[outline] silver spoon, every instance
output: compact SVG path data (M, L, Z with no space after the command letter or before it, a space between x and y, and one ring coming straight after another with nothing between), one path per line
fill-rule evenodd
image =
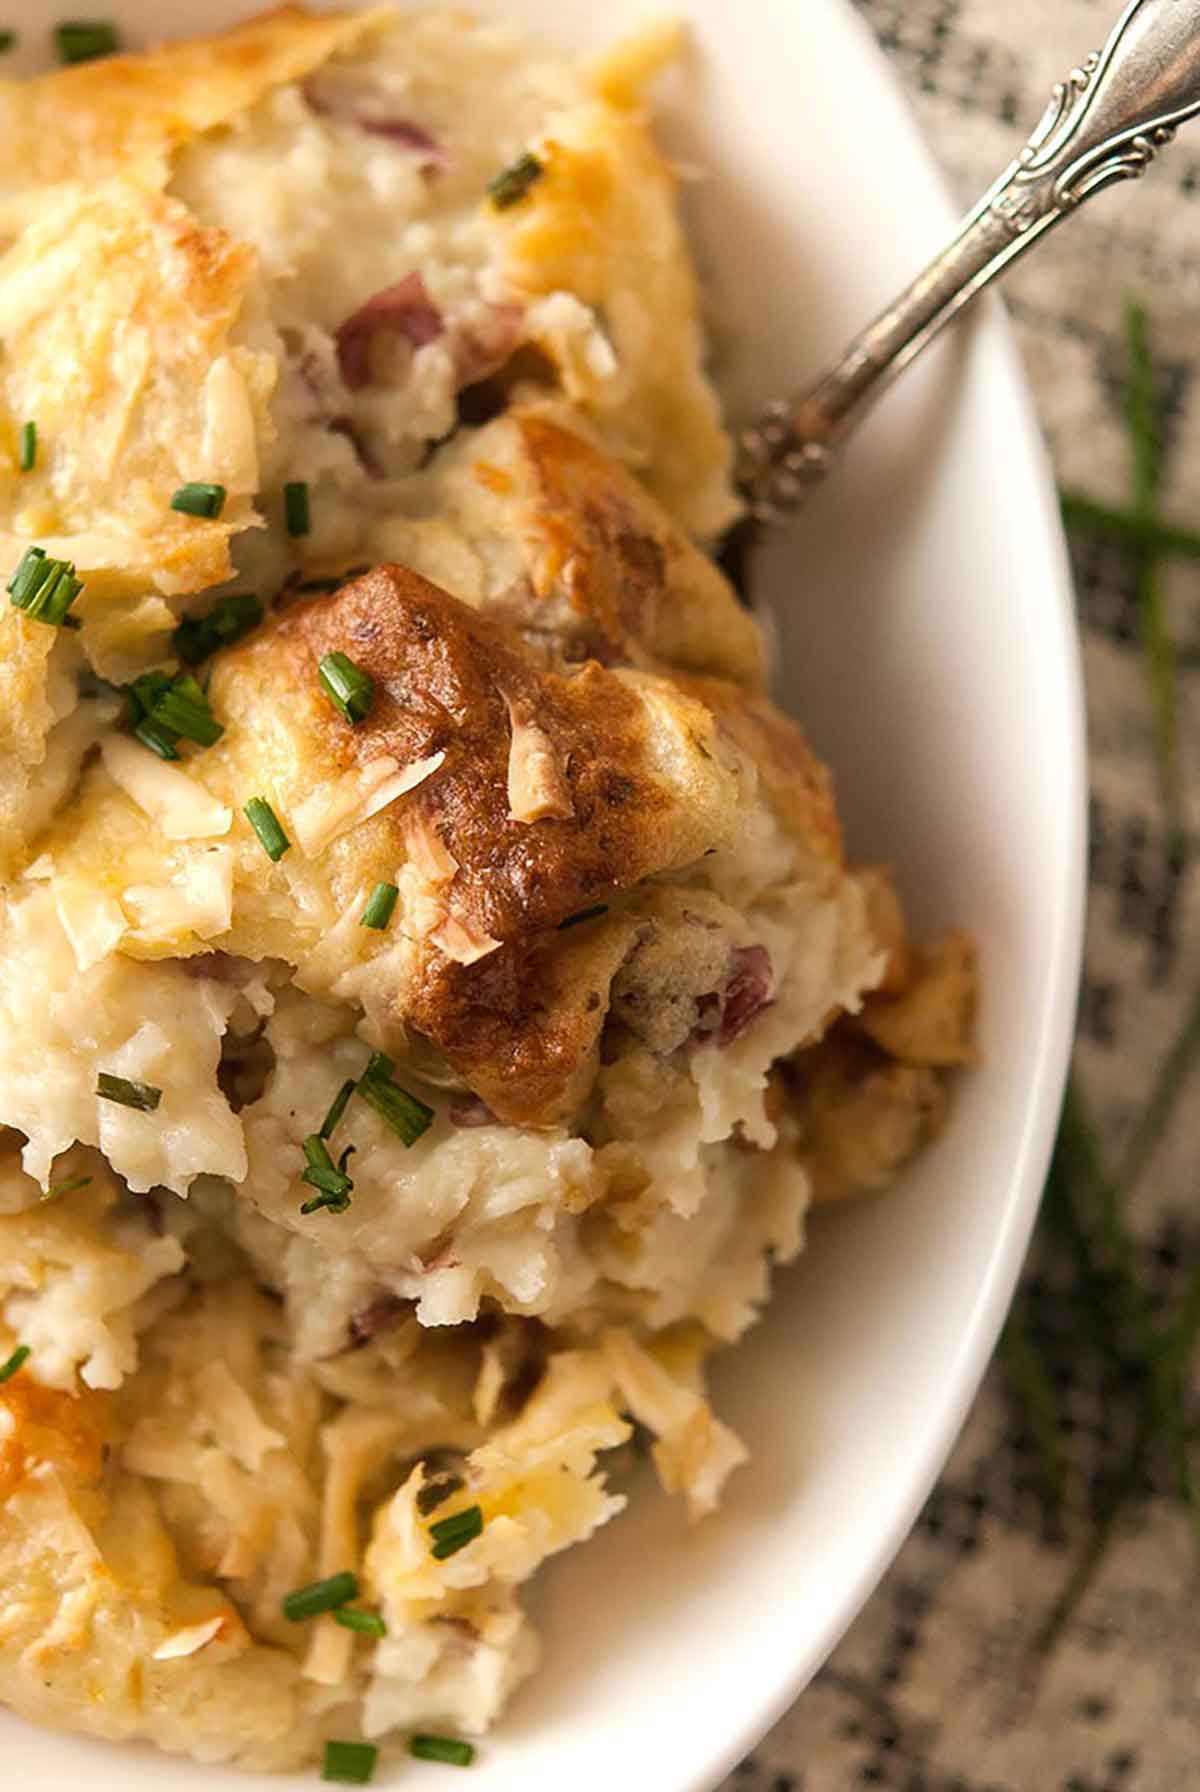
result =
M796 508L828 471L841 444L888 385L978 293L1088 197L1117 181L1140 176L1182 123L1200 111L1200 0L1130 0L1105 44L1055 87L1047 110L1027 144L962 223L952 240L811 388L793 400L777 400L738 439L737 480L754 520L771 521Z

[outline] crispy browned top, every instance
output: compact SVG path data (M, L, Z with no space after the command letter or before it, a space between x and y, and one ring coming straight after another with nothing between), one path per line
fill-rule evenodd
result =
M75 64L23 82L0 82L0 229L40 210L38 187L83 179L93 184L120 168L166 182L164 154L199 133L227 122L272 88L303 77L338 50L352 46L380 16L380 12L321 17L288 3L216 35L173 42L144 53L118 55Z
M92 1481L100 1474L108 1403L103 1395L87 1391L78 1396L45 1387L24 1370L0 1388L0 1412L5 1416L0 1426L0 1502L14 1492L25 1476L42 1463L51 1464L74 1480Z
M786 831L792 834L815 860L825 860L831 868L840 868L843 862L843 846L831 775L826 765L815 756L798 724L775 707L766 695L746 692L718 679L680 675L677 679L680 688L697 697L713 712L721 732L755 762L770 802Z
M605 662L668 666L719 675L753 687L763 683L764 659L759 631L714 563L689 540L648 491L621 463L550 418L529 409L520 409L490 427L480 440L476 475L483 481L498 478L525 488L521 527L530 549L532 610L527 619L536 625L539 607L560 631L570 618L583 651Z
M468 608L406 568L392 565L375 569L326 599L291 611L248 652L269 657L271 679L298 691L315 690L319 660L328 651L344 651L376 681L376 699L367 722L351 730L327 703L313 706L314 759L321 768L365 764L386 752L403 764L444 751L445 763L405 804L405 816L420 808L433 822L460 868L451 889L454 914L497 939L510 941L547 929L601 898L679 860L677 797L654 772L645 706L619 676L591 663L574 672L551 670L510 630ZM573 813L569 819L514 822L508 810L509 702L533 716L563 762Z
M609 1012L611 981L627 955L637 924L620 917L593 920L564 935L554 934L511 945L469 967L448 962L436 953L424 958L421 979L409 997L410 1022L431 1038L499 1118L513 1124L544 1124L574 1112L586 1095L597 1061L600 1035Z
M747 802L766 802L796 846L797 875L840 875L840 842L827 778L796 728L761 698L723 681L564 663L528 643L518 622L478 612L402 566L386 564L324 598L283 611L218 664L211 689L215 708L232 723L225 740L200 761L208 782L240 807L257 788L276 791L285 812L315 787L387 755L403 766L444 753L441 767L376 819L344 836L314 860L341 906L409 858L416 824L452 855L453 874L435 890L436 900L454 920L500 945L471 964L457 963L415 913L398 916L399 931L416 942L402 984L379 988L367 1005L385 1035L415 1028L430 1038L503 1120L518 1124L549 1124L578 1106L594 1068L611 985L631 944L631 923L620 909L563 933L560 923L663 872L681 870L740 837ZM561 775L567 801L543 819L520 821L510 811L509 775L514 715L535 723ZM375 699L365 722L351 728L319 692L318 669L323 654L344 652L375 681ZM303 957L296 945L239 930L237 916L228 949Z

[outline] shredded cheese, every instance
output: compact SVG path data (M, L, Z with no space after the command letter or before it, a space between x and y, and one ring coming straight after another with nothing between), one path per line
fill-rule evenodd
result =
M498 950L502 942L447 913L439 925L430 930L429 937L445 956L463 965L470 965Z
M548 818L569 820L574 814L563 758L544 730L521 708L506 697L511 726L507 787L509 813L512 820L526 824Z
M225 1623L225 1615L219 1614L210 1620L180 1629L169 1636L153 1651L152 1659L158 1661L172 1660L193 1655L219 1635Z
M54 894L57 915L72 949L78 970L82 973L97 964L114 949L126 931L126 920L119 904L113 899L79 884L64 881L56 887Z
M160 827L167 839L184 840L224 836L232 825L232 811L213 796L199 781L174 765L160 760L140 744L120 735L108 735L101 743L102 760L110 778Z
M137 924L137 937L144 942L170 943L191 933L207 941L227 931L232 923L233 883L233 855L227 847L213 847L190 856L181 870L174 874L167 884L130 886L122 892L122 902Z
M245 380L230 355L221 355L210 366L204 385L204 428L199 460L206 477L223 484L233 493L254 494L260 481L255 418Z
M339 778L318 788L291 811L292 828L302 849L309 857L318 854L336 839L367 820L430 777L445 761L444 751L402 767L394 758L386 754L348 771Z
M404 837L408 860L422 879L433 885L451 881L459 869L459 863L446 846L437 827L422 815L409 816L406 823Z

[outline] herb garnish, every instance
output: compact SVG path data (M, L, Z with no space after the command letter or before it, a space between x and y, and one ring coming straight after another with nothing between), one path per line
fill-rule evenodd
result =
M84 1174L57 1183L49 1184L42 1193L40 1199L43 1204L91 1184L93 1176Z
M64 64L75 64L95 59L116 52L121 46L116 26L111 21L89 20L85 21L64 21L55 27L54 34L60 57Z
M1138 574L1137 605L1139 632L1150 687L1162 799L1173 832L1179 834L1182 801L1177 750L1178 720L1177 684L1171 644L1167 630L1162 560L1159 555L1143 550ZM1144 522L1157 520L1163 481L1163 461L1159 406L1145 308L1132 302L1126 306L1125 323L1127 364L1126 415L1132 458L1132 514Z
M82 581L76 578L74 563L49 556L39 545L27 548L6 587L14 607L20 609L31 619L53 626L80 627L79 620L67 614L82 588Z
M20 1370L31 1354L30 1347L20 1344L0 1367L0 1384L7 1382Z
M350 1572L342 1572L327 1578L308 1584L285 1595L282 1601L283 1616L292 1622L301 1622L332 1611L359 1596L359 1583L356 1576Z
M268 857L275 863L290 849L291 843L269 803L264 798L256 796L250 799L245 806L244 812Z
M473 1763L475 1756L475 1747L466 1741L433 1735L417 1734L410 1738L410 1754L419 1759L466 1767Z
M368 1102L407 1146L411 1147L433 1122L434 1110L395 1082L393 1078L394 1062L384 1054L376 1052L371 1057L357 1085L357 1093Z
M479 1504L474 1504L430 1525L429 1530L432 1545L431 1552L435 1559L443 1560L455 1554L481 1535L483 1530L483 1515Z
M37 425L33 420L24 422L19 433L19 469L24 472L32 471L36 465L37 453Z
M377 1614L353 1607L343 1606L334 1610L332 1614L334 1621L343 1627L364 1635L380 1638L387 1636L387 1626L383 1619Z
M347 1105L356 1088L355 1081L348 1079L342 1085L332 1103L319 1130L319 1137L323 1140L329 1140L343 1116Z
M381 931L386 929L392 917L399 895L398 886L381 880L375 886L363 912L360 924L365 927Z
M415 1497L416 1508L420 1515L428 1516L447 1500L460 1491L465 1484L462 1476L452 1473L447 1473L425 1482L418 1491Z
M161 1100L162 1090L154 1085L105 1073L98 1073L96 1092L98 1097L126 1107L145 1112L152 1112L157 1109Z
M487 194L496 209L503 210L517 204L544 173L544 166L534 154L527 152L494 177L487 187Z
M359 1742L330 1740L325 1744L322 1774L323 1781L342 1784L363 1785L370 1783L378 1760L378 1750L375 1745Z
M597 904L570 915L558 924L557 930L564 931L608 913L608 904Z
M214 716L207 697L191 673L170 674L158 671L141 675L124 689L130 704L134 736L160 757L169 760L178 758L178 742L187 739L205 747L213 745L222 736L224 729Z
M334 1214L344 1212L349 1205L354 1182L344 1168L354 1147L348 1146L335 1166L322 1134L310 1134L302 1144L307 1166L301 1180L318 1191L316 1196L303 1204L299 1210L304 1216L325 1208Z
M170 509L195 517L210 520L217 518L223 509L227 494L224 486L216 483L198 482L189 482L175 491L170 501Z
M288 535L294 538L306 536L311 532L311 517L309 487L305 481L284 483L283 492L286 527Z
M334 651L326 654L319 661L318 676L321 687L347 723L353 726L365 719L371 708L374 696L374 684L372 678L343 653Z
M1064 1345L1074 1358L1088 1347L1132 1398L1127 1448L1117 1468L1092 1491L1092 1522L1072 1569L1039 1633L1039 1647L1052 1647L1090 1587L1130 1500L1136 1495L1156 1455L1170 1463L1177 1495L1200 1541L1200 1494L1191 1457L1196 1439L1189 1412L1192 1361L1200 1338L1200 1265L1194 1266L1167 1310L1140 1271L1138 1247L1126 1219L1127 1205L1173 1117L1185 1085L1200 1065L1200 1000L1197 996L1164 1057L1114 1170L1106 1166L1097 1131L1076 1077L1069 1082L1043 1205L1041 1237L1069 1255L1073 1272L1069 1292L1076 1322ZM1124 317L1127 361L1125 415L1132 461L1132 500L1128 509L1113 509L1071 491L1060 496L1067 525L1112 536L1140 555L1137 585L1140 639L1154 716L1160 792L1172 858L1182 862L1177 751L1177 649L1167 632L1159 577L1168 557L1200 558L1200 535L1164 522L1157 507L1162 484L1161 423L1144 310L1130 303ZM1048 1513L1066 1518L1071 1481L1050 1356L1058 1335L1036 1331L1026 1295L1010 1317L1003 1344L1003 1359L1041 1465Z
M221 648L230 645L252 629L264 618L264 608L258 597L251 593L232 593L220 599L206 616L185 618L174 631L171 644L179 658L187 665L197 665Z

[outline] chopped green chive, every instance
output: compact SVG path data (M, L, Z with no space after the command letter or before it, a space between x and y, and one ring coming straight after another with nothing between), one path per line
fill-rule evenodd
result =
M322 1191L309 1200L301 1204L299 1212L306 1217L323 1210L338 1214L346 1211L350 1203L348 1195Z
M5 54L14 49L18 41L17 33L9 29L0 30L0 54Z
M381 931L386 929L392 917L399 895L397 886L391 883L380 881L376 885L364 910L361 920L362 926Z
M608 912L608 904L597 904L569 916L557 925L559 931L565 930L584 923L603 915Z
M327 1782L357 1785L365 1785L371 1781L378 1758L378 1747L367 1743L331 1741L325 1743L322 1779Z
M68 611L82 587L82 582L76 578L74 563L47 556L41 547L31 546L25 552L6 588L14 605L32 619L54 626L79 627L78 620L69 616Z
M277 862L289 849L291 844L269 803L261 797L253 797L245 806L244 812L266 853L273 862Z
M55 27L54 34L61 60L66 64L80 63L116 52L119 47L119 36L115 25L109 21L99 20L63 21Z
M498 174L488 185L487 193L496 209L501 210L509 208L519 202L544 172L543 164L531 153L527 152Z
M432 1735L416 1734L410 1738L410 1752L415 1758L465 1767L469 1767L475 1759L475 1749L473 1745L461 1740Z
M174 731L161 727L152 714L156 704L171 689L172 675L163 671L153 671L139 676L123 689L130 707L129 720L136 738L166 761L178 759L177 745L179 737Z
M47 573L48 568L60 563L49 560L41 546L31 545L25 552L6 588L17 607L23 606L35 592Z
M161 670L140 675L125 689L131 705L135 736L165 760L178 758L176 748L180 739L185 738L207 747L215 744L225 730L214 717L206 695L190 672L171 676Z
M356 1082L348 1079L342 1085L328 1111L319 1131L319 1137L323 1140L329 1140L340 1121L348 1103L356 1088Z
M80 1175L66 1180L48 1185L40 1197L42 1204L51 1201L85 1186L90 1185L93 1179L91 1175Z
M4 1383L11 1379L21 1368L31 1354L29 1346L21 1345L16 1348L8 1359L0 1367L0 1383Z
M417 1510L421 1516L427 1516L465 1486L463 1478L456 1474L448 1474L426 1482L417 1493L415 1501Z
M476 1503L451 1516L432 1524L429 1528L432 1545L432 1553L435 1559L444 1560L456 1553L482 1534L483 1518L480 1506Z
M37 456L37 427L35 421L27 421L22 425L19 436L19 466L21 471L27 472L34 469Z
M392 1075L394 1067L392 1060L381 1053L374 1053L357 1085L357 1091L376 1111L407 1146L412 1146L434 1121L434 1110L394 1082Z
M186 672L176 677L154 705L152 716L161 726L171 729L177 734L202 746L212 746L224 733L223 726L215 719L207 697L193 676Z
M226 488L220 484L197 482L189 482L176 490L170 501L170 507L175 511L205 519L214 519L220 515L226 499Z
M162 1093L158 1087L142 1082L99 1072L96 1091L97 1097L131 1108L146 1112L153 1112L159 1105Z
M387 1636L387 1627L383 1619L377 1614L348 1606L343 1606L332 1613L334 1621L343 1627L364 1635L380 1638Z
M341 1572L330 1577L308 1584L285 1595L282 1601L283 1616L292 1622L301 1622L335 1610L359 1595L359 1582L352 1572Z
M264 608L258 597L251 593L232 593L220 599L206 616L185 618L174 631L171 643L179 657L185 664L193 666L208 658L220 648L231 644L255 627L264 618Z
M317 1196L303 1204L300 1211L306 1215L324 1208L336 1213L343 1212L349 1206L353 1182L345 1170L345 1165L354 1147L348 1147L335 1167L323 1137L319 1134L311 1134L305 1140L303 1146L307 1167L302 1177L303 1182L319 1191Z
M311 522L309 490L306 481L286 482L283 491L286 526L289 537L301 537L310 534Z
M178 759L177 740L148 720L142 720L134 729L134 734L137 739L162 759L169 761Z
M354 725L365 719L372 705L374 694L374 684L370 676L345 655L339 652L331 652L321 658L318 670L319 681L324 691L347 723Z

